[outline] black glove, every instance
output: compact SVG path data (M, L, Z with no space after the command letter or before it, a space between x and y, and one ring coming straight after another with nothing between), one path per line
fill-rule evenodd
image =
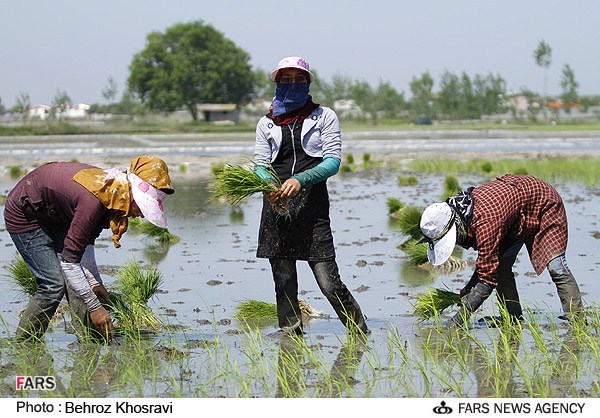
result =
M469 318L471 314L480 307L483 303L491 294L494 288L488 284L480 281L478 281L476 285L472 288L470 292L464 295L461 299L462 304L458 311L448 322L447 327L450 328L464 325L464 324Z
M460 296L464 296L469 293L476 284L479 283L478 274L477 270L475 270L472 275L469 281L460 291Z

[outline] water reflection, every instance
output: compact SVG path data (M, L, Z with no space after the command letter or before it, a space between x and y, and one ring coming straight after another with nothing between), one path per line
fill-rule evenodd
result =
M295 397L305 397L307 389L314 385L307 382L306 370L320 366L317 364L310 366L310 362L315 360L314 355L304 341L302 336L284 334L281 338L277 361L277 386L275 396L288 398ZM352 388L356 382L355 375L366 348L365 336L348 334L346 342L341 348L328 373L322 375L317 371L316 376L317 380L314 386L316 397L333 398L352 395ZM308 357L309 364L305 363Z

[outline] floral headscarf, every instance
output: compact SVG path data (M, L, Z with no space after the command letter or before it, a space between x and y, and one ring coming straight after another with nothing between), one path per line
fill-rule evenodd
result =
M129 169L123 166L105 170L98 168L84 169L75 174L73 180L80 184L96 196L110 212L110 227L113 234L112 239L116 249L121 246L119 241L122 235L128 230L128 218L131 214L132 193L128 173L133 173L146 182L165 193L170 194L174 193L168 172L168 168L165 162L159 158L148 156L140 156L131 161Z

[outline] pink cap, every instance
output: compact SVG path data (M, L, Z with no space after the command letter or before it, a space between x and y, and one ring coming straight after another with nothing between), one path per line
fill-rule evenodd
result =
M306 71L309 75L309 81L313 83L314 77L313 72L310 72L308 62L304 58L296 56L290 56L292 57L287 57L280 60L277 67L270 74L270 80L275 82L278 71L285 68L295 68L300 69Z

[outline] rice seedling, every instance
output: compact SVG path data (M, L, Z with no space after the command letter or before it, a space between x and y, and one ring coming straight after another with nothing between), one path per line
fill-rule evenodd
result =
M419 243L419 241L415 239L410 239L401 246L402 250L406 253L411 264L419 266L428 263L427 248L427 243Z
M275 304L256 300L245 300L237 305L234 317L239 319L260 320L277 320L277 309Z
M23 170L18 166L11 166L9 169L9 174L11 178L15 178L19 177L23 174Z
M402 233L407 236L411 239L415 239L417 240L422 238L422 233L420 229L420 222L421 218L422 210L415 206L405 206L399 210L396 217L397 221L397 225Z
M402 208L404 207L404 205L398 198L390 197L391 198L387 198L387 200L388 214L392 215Z
M223 198L231 204L238 204L244 199L255 193L264 192L275 192L280 188L281 183L277 175L272 168L265 168L272 178L264 178L254 172L255 163L251 163L245 166L232 164L225 164L221 170L215 173L215 179L211 191L214 198Z
M416 300L413 305L414 309L414 314L421 320L427 320L433 317L438 316L446 309L461 302L461 296L457 293L448 290L437 288L432 288L427 291L418 293Z
M403 186L412 186L418 184L418 180L416 177L412 176L398 176L396 181L398 185Z
M276 304L257 300L245 300L237 305L234 317L243 322L250 322L255 325L266 325L271 324L277 320L277 308ZM303 321L306 322L313 318L326 317L326 315L309 305L305 300L299 299L298 301Z
M507 173L520 173L533 175L546 181L561 180L582 182L587 185L595 185L600 183L600 159L591 157L573 158L564 158L558 157L554 158L510 159L502 159L495 161L492 168L486 164L482 165L480 160L450 160L446 159L424 160L414 160L409 165L409 169L417 171L442 173L446 175L456 175L462 173L471 173L482 174L491 177Z
M15 288L25 294L32 296L36 293L38 285L35 277L25 262L20 254L17 251L10 262L3 268L9 272L9 274L5 276L13 283Z
M446 176L444 184L444 191L441 200L444 201L448 198L454 196L461 191L461 189L458 180L455 176Z
M145 235L155 239L155 240L161 244L174 244L180 242L180 237L168 231L168 229L159 227L149 222L145 221L140 218L130 218L129 221L129 225L136 229Z
M236 205L246 198L256 193L265 192L277 192L282 184L277 174L272 167L262 167L269 175L268 179L256 173L254 169L256 165L253 161L246 165L225 164L221 170L215 173L215 180L212 186L211 191L213 198L218 199L223 198L232 205ZM280 199L271 206L280 215L285 216L289 216L288 203L289 199Z
M162 274L154 265L143 269L139 263L133 260L126 264L119 270L117 279L114 283L114 287L118 294L113 294L111 301L113 304L113 308L120 326L129 329L144 328L146 327L155 330L160 328L162 324L161 322L152 311L148 305L149 300L156 294L162 283Z

